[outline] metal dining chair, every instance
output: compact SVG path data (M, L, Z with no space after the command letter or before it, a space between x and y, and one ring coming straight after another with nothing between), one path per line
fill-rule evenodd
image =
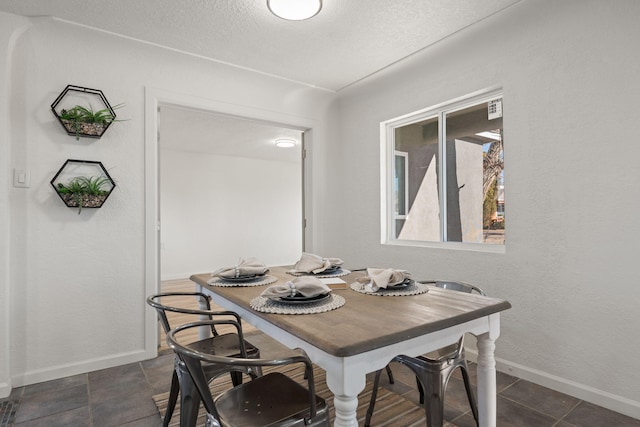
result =
M295 349L285 356L274 359L253 359L234 357L226 357L214 354L206 346L181 344L181 335L188 334L190 330L209 327L230 321L211 320L191 323L177 327L167 334L167 343L186 366L206 410L206 427L231 427L235 426L250 427L259 427L330 426L329 412L325 400L315 394L313 366L303 349ZM203 364L216 365L251 376L252 380L223 391L214 397L203 370ZM255 369L265 366L283 366L293 364L304 364L307 389L281 372L270 372L259 377Z
M397 356L391 361L400 363L411 369L416 376L416 380L420 396L420 403L425 405L426 423L427 427L442 427L444 419L444 394L451 375L455 369L460 368L471 410L477 426L478 424L478 416L477 403L471 385L463 343L464 335L456 343L421 356L413 357L402 355ZM481 289L468 283L447 281L436 281L435 286L440 288L469 293L474 292L481 295L485 295ZM365 427L369 427L373 413L382 370L378 370L375 375L372 395L365 419ZM390 365L386 365L387 373ZM434 283L431 281L423 283Z
M260 350L244 339L239 315L231 311L211 311L210 296L199 292L167 292L149 296L146 303L156 309L158 317L165 333L177 326L169 321L167 313L171 312L181 315L182 324L203 319L211 320L217 318L232 319L231 326L235 328L235 332L220 334L213 323L205 333L210 337L193 344L197 346L206 346L210 351L220 355L232 357L260 358ZM199 396L183 363L176 357L166 412L163 421L163 427L168 426L176 406L178 396L180 396L180 426L195 426L200 402ZM211 365L203 364L204 373L209 380L223 373L230 373L233 385L241 384L242 380L242 374L219 365ZM199 307L205 306L205 310L189 308L197 303Z

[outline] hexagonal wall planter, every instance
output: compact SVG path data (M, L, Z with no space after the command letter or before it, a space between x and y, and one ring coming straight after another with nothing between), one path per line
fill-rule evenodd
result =
M100 208L104 203L112 192L116 185L101 162L97 161L81 160L68 159L59 170L50 182L58 195L67 207L71 207L78 208L78 214L80 214L83 208Z
M67 133L74 136L78 139L81 137L96 138L100 138L108 128L115 120L116 115L114 109L109 103L101 90L71 85L67 85L51 106L52 111Z

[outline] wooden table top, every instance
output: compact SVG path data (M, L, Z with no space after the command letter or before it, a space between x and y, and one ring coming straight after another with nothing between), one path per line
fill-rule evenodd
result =
M298 315L272 314L253 311L256 315L310 343L329 354L339 357L346 357L361 353L383 346L389 345L499 312L510 308L511 304L507 301L475 294L471 294L443 289L432 286L426 294L409 296L385 297L364 294L348 289L332 291L344 297L347 303L342 307L325 313ZM207 282L211 277L210 273L192 275L190 279L212 292L214 301L217 294L242 307L249 309L249 302L269 286L285 283L295 277L286 273L289 267L270 267L269 275L278 278L278 282L270 285L246 287L235 286L229 287L211 286ZM357 277L364 276L366 272L354 272L341 278L351 285Z

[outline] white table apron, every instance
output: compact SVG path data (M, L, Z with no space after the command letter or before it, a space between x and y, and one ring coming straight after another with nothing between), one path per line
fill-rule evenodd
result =
M335 417L334 426L341 427L357 427L356 411L358 404L357 396L364 389L366 382L366 374L384 368L393 357L400 354L415 356L435 350L456 342L463 333L471 333L477 337L478 358L477 363L477 394L480 427L496 427L496 377L494 353L496 340L500 332L500 314L496 313L404 341L348 357L336 357L325 352L256 315L250 308L238 305L196 283L197 291L215 296L215 302L222 307L236 312L247 322L288 347L304 349L312 361L326 371L327 384L334 396Z

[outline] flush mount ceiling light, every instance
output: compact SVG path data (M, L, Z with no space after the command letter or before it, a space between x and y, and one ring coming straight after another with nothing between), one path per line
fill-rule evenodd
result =
M316 15L322 9L322 0L267 0L267 5L270 11L275 15L283 19L290 20L303 20L308 19Z
M295 141L291 139L279 139L275 140L275 145L280 148L291 148L295 146Z

